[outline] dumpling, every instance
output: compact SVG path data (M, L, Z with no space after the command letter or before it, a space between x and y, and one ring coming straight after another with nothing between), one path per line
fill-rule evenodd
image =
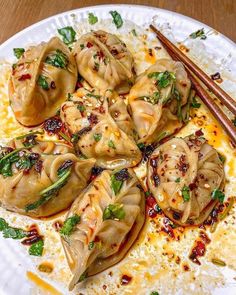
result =
M72 139L74 139L75 146L78 152L87 158L97 158L97 165L109 169L113 169L136 166L141 159L141 153L134 139L123 131L119 126L124 129L128 128L128 123L123 120L123 122L116 123L109 112L109 105L107 97L99 95L94 88L92 91L80 87L76 93L71 96L69 101L66 102L62 105L60 114L62 120L66 125L72 135ZM125 113L123 114L127 119L127 114Z
M76 59L79 73L84 79L88 81L90 85L104 91L108 89L114 89L119 93L127 93L134 80L134 59L124 43L115 35L100 30L83 35L76 43L73 50L73 53Z
M87 185L90 178L91 170L95 162L95 159L84 160L80 160L71 152L71 148L64 145L57 145L51 142L47 143L45 142L32 147L19 147L14 149L10 147L1 148L0 155L0 202L1 206L11 211L36 217L49 216L67 208ZM13 142L10 144L19 146L20 142Z
M24 53L15 66L12 72L9 83L9 93L10 103L16 118L20 123L26 126L31 126L38 125L48 118L54 115L60 106L62 102L64 102L68 93L74 92L77 79L77 71L75 59L70 51L64 43L59 38L55 37L48 42L44 42L39 45L31 47Z
M137 178L132 169L123 169L116 172L104 170L86 189L73 203L66 220L72 220L77 216L80 220L69 233L63 230L63 226L61 231L62 237L62 243L64 247L69 266L70 266L73 276L69 286L70 291L84 277L96 274L108 268L121 260L130 248L136 239L143 225L145 217L145 204L144 193L139 187Z
M223 195L222 191L224 187L224 170L223 165L216 150L206 142L204 138L193 135L185 138L174 138L163 144L154 151L149 160L148 167L148 185L150 190L153 194L158 204L165 214L176 223L184 226L192 224L201 224L207 218L217 202L217 199L213 197L215 193Z
M135 85L131 88L129 96L129 102L135 126L140 139L139 142L151 143L158 140L161 137L169 135L182 126L182 109L184 105L186 105L190 91L191 83L183 66L180 62L176 62L169 59L160 59L137 78Z

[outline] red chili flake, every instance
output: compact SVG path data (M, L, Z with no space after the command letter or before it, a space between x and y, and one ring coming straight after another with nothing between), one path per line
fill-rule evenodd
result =
M43 128L50 134L48 135L56 134L60 132L63 126L63 124L60 118L55 116L55 117L50 118L45 121L43 125Z
M57 222L56 220L53 224L54 229L58 232L59 232L63 225L62 221L57 220Z
M204 135L204 132L203 134L202 129L200 129L196 131L195 134L195 135L199 137Z
M102 51L98 51L97 54L97 58L98 56L99 60L102 60L104 57L104 53Z
M121 285L125 285L129 284L132 279L133 278L127 275L123 275L121 278Z
M170 220L166 217L163 219L163 223L164 227L163 225L162 230L163 231L168 234L171 238L175 238L174 232L172 227L171 224Z
M211 78L212 80L216 80L221 79L221 76L219 72L215 72L217 73L211 75Z
M72 166L74 162L71 160L66 160L66 161L61 164L63 165L59 165L61 166L57 169L60 170L58 169L63 170L64 170Z
M79 81L77 81L76 86L76 90L83 87L82 83Z
M50 84L51 89L56 89L56 85L54 81L53 80Z
M189 189L192 191L197 188L197 187L196 183L190 183L189 185Z
M115 49L111 49L111 51L110 51L113 56L119 55L117 54L119 53L117 49L113 48Z
M31 245L39 241L40 240L42 240L42 236L38 235L34 235L36 236L32 236L28 238L23 240L21 243L24 245Z
M23 76L22 74L18 80L19 81L23 81L29 79L31 79L31 75L29 74L23 74Z
M208 244L212 241L210 239L204 231L200 231L200 234L199 235L202 240L207 244Z
M148 211L148 216L152 218L155 218L157 215L157 210L156 212L154 208L150 208Z
M102 114L106 113L105 112L105 110L103 106L102 105L97 108L95 108L95 110Z
M190 267L188 265L184 264L183 267L184 271L189 271L190 269Z
M88 116L88 119L91 125L93 126L97 124L98 122L98 117L92 113Z
M204 256L206 249L205 244L201 241L197 241L196 246L193 248L191 253L189 257L193 262L199 265L201 265L200 260L199 262L198 257Z
M160 179L158 175L157 174L153 174L153 180L155 187L156 187L160 185Z
M104 169L104 168L98 166L94 166L91 170L91 174L89 182L93 181L97 176L101 174Z
M149 207L153 208L157 203L155 198L151 195L152 196L148 196L146 199L146 203Z
M87 48L89 48L93 47L93 44L89 42L87 42L87 46L86 44Z
M151 56L153 56L153 53L151 48L148 49L148 54Z
M41 160L37 160L35 163L34 168L36 172L41 173L43 166L43 161Z
M183 177L189 168L189 164L187 163L186 162L186 156L182 154L180 157L179 163L177 164L177 168L180 169L178 170L182 172L182 175Z

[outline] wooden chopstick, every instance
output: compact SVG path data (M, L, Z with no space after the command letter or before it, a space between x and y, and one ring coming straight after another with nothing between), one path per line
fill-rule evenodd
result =
M214 101L209 94L201 85L198 81L192 74L190 70L185 65L185 68L192 83L192 85L198 95L211 112L214 116L219 122L222 126L230 138L232 142L233 145L236 146L236 129L233 125L232 123L222 110ZM183 61L172 51L171 51L167 45L161 41L162 44L167 51L174 60Z
M161 42L168 50L173 52L179 59L181 61L203 82L217 97L236 117L236 103L234 99L232 98L221 88L205 73L195 64L170 41L158 30L152 25L150 25L150 27L156 34L158 38Z

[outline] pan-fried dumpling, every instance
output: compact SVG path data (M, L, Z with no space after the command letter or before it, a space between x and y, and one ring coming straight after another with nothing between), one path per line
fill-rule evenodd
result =
M119 93L127 93L134 80L134 59L124 43L115 35L100 30L93 32L84 35L77 41L73 50L73 53L76 59L79 73L84 79L88 81L90 85L104 91L108 89L114 89Z
M158 204L165 214L176 223L184 226L192 224L196 225L202 223L209 215L217 201L216 195L224 196L222 192L224 185L224 172L223 165L216 150L206 142L204 138L193 135L185 138L174 138L158 147L153 153L148 164L148 182L149 188L155 197Z
M42 143L42 145L35 146L31 148L22 147L14 149L10 147L1 148L0 155L0 200L1 206L9 210L36 217L49 216L67 208L87 185L91 173L90 173L95 161L94 159L86 160L80 160L74 154L70 152L70 147L55 145L53 151L51 142L47 148L46 143ZM34 151L43 151L42 155Z
M138 164L141 159L141 154L133 138L125 133L113 119L109 112L109 105L106 96L98 95L95 90L90 91L80 87L77 92L70 97L70 101L65 102L62 106L60 112L62 120L68 128L74 140L77 151L88 158L96 158L99 166L109 169L114 169L128 167L132 167ZM128 128L124 120L123 122L124 128Z
M135 126L140 139L140 142L151 143L157 140L165 134L168 135L173 133L177 129L182 126L182 120L181 116L182 112L182 108L187 102L191 85L183 66L180 62L176 62L169 59L160 59L137 78L135 84L131 89L129 96L129 105L130 105Z
M32 126L40 124L46 119L54 115L60 106L62 102L66 100L66 95L74 91L77 79L77 71L75 59L70 51L64 43L59 38L55 37L48 42L44 42L39 45L31 47L23 54L13 69L9 84L9 91L10 103L17 120L22 124L26 126Z
M77 218L77 223L69 232L62 227L61 233L62 235L62 243L64 247L67 259L73 275L69 288L73 289L75 285L84 277L96 274L108 268L121 260L125 255L136 239L143 225L145 217L145 203L143 191L138 187L138 180L132 169L123 169L115 173L111 171L103 171L81 194L72 205L64 224Z

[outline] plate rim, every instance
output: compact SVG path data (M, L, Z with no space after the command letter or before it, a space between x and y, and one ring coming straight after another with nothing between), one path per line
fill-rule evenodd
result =
M28 31L29 31L40 25L57 17L62 16L73 14L73 13L78 12L86 11L90 9L93 10L110 7L112 10L112 8L133 7L140 9L151 10L159 11L163 13L176 15L174 16L181 18L186 19L191 22L203 26L208 29L217 31L219 37L223 39L231 46L235 49L236 47L236 43L228 37L223 34L215 29L204 23L186 15L169 10L157 7L144 5L130 4L97 4L99 5L88 6L65 11L66 12L61 12L48 17L36 22L29 26L21 30L6 40L1 44L0 45L0 50L8 46L8 44L16 39Z

